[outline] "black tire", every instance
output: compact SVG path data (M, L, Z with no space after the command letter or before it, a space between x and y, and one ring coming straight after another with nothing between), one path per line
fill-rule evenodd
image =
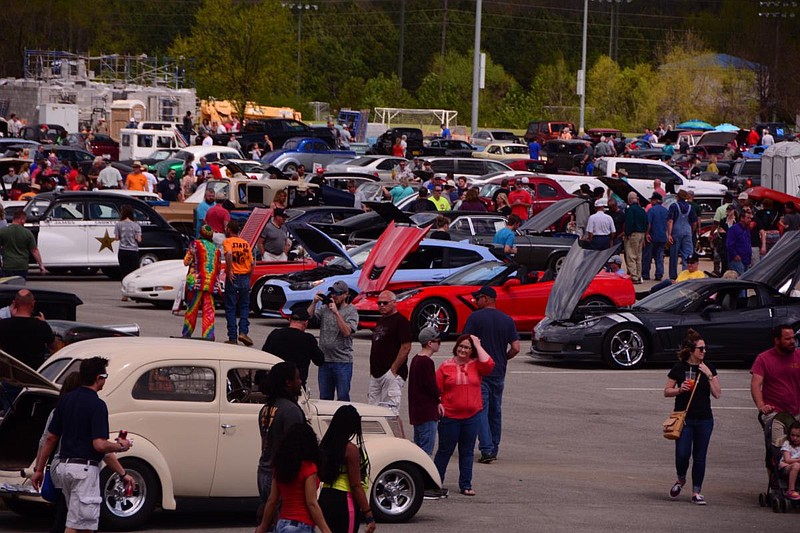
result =
M760 508L761 507L765 507L767 504L767 498L765 493L759 493L758 499Z
M547 269L552 269L557 275L560 270L566 258L567 253L559 254L555 254L549 258L547 265Z
M104 468L101 472L100 484L102 493L101 512L100 520L102 529L122 530L128 531L140 528L148 521L160 499L161 489L159 479L150 466L141 460L124 458L119 461L127 472L137 482L137 487L132 496L125 496L124 489L118 475L109 468Z
M106 276L112 280L117 281L121 281L121 270L116 267L102 267L101 272Z
M256 317L260 317L263 309L260 297L264 286L269 280L269 278L265 276L258 279L251 287L250 300L250 310Z
M614 306L613 302L606 297L597 295L593 295L586 298L580 301L578 305L580 307L599 307Z
M289 163L284 166L283 171L285 173L292 173L297 171L297 165L294 163Z
M611 369L628 370L642 367L647 358L649 347L649 340L643 329L635 325L621 324L611 328L606 335L603 342L603 360Z
M139 268L143 267L150 264L158 262L160 259L158 255L152 252L142 252L139 256Z
M400 523L409 521L418 511L422 504L424 493L424 482L422 474L417 466L407 462L390 463L375 479L370 490L370 505L376 521L386 523Z
M771 506L774 513L779 513L780 511L780 503L777 497L773 497Z
M412 330L415 340L422 328L430 326L437 327L444 339L451 334L456 333L457 325L457 318L456 313L452 306L445 300L438 298L431 298L424 301L417 305L412 314Z

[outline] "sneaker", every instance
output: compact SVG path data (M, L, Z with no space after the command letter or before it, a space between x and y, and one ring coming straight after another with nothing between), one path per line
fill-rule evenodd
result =
M489 464L493 462L498 458L495 454L483 454L483 452L478 460L479 463L485 464Z
M785 495L788 500L796 501L800 501L800 492L799 492L795 490L791 490L786 492Z
M254 342L253 341L248 335L244 334L239 334L238 336L238 340L243 344L248 347L253 346Z
M693 504L700 505L706 505L707 503L704 498L701 494L696 494L694 495L693 495L691 500Z
M447 498L449 494L449 490L446 488L440 488L442 489L426 490L424 492L424 499L429 500L436 500L443 499Z
M225 341L226 344L230 344L237 345L238 343L236 339L230 339Z
M670 496L670 497L675 498L679 496L681 492L682 488L682 484L678 480L672 487L669 492Z

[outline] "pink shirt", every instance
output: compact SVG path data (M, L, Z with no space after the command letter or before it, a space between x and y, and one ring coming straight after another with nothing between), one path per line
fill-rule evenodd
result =
M209 225L214 233L223 233L228 221L231 219L230 214L221 204L215 204L206 212L205 219L205 223Z
M758 355L751 369L752 374L764 377L762 388L763 399L765 403L773 406L777 412L788 412L794 416L800 414L800 350L796 350L791 354L784 354L773 348Z

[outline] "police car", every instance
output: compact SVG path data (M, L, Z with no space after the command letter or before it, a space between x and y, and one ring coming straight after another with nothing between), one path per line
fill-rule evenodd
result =
M26 225L35 235L44 266L53 273L64 273L68 271L84 274L95 273L99 267L108 277L119 278L119 265L117 255L119 243L114 240L114 227L119 220L120 208L127 203L133 208L135 220L142 226L142 240L139 245L139 265L143 266L161 260L182 258L186 248L186 239L148 204L130 195L117 192L70 192L38 194L23 208L27 216Z

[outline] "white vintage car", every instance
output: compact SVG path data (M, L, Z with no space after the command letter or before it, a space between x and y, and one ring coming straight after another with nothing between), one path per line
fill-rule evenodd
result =
M82 359L100 355L109 359L107 384L100 395L108 405L111 439L123 428L135 442L131 450L117 456L139 486L132 495L126 495L118 476L106 467L101 470L102 503L100 528L131 530L144 524L157 506L169 511L177 508L179 498L257 498L256 470L261 446L257 417L264 400L256 384L281 359L255 349L194 340L132 337L88 340L67 346L46 361L38 373L0 351L0 380L24 387L8 414L0 422L0 496L11 510L28 511L40 498L20 472L29 475L46 419L56 401L59 386L70 372L77 370ZM391 522L406 521L416 514L422 503L424 490L440 487L441 481L431 458L405 437L401 420L385 408L354 403L362 417L362 425L371 467L369 497L376 519ZM340 402L312 400L304 395L298 401L312 427L321 438Z

